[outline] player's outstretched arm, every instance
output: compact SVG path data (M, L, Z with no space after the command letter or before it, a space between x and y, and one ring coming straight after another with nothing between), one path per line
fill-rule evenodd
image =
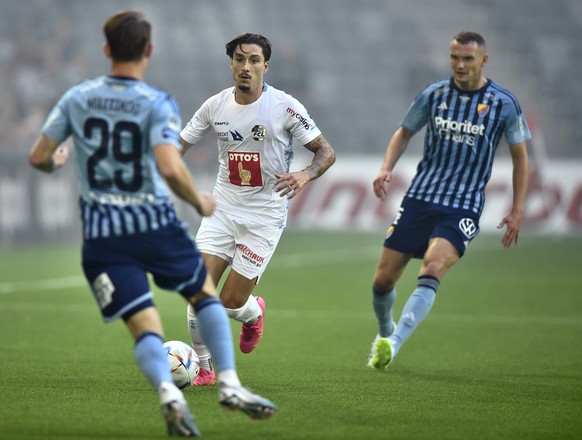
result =
M513 165L513 202L511 211L502 219L497 228L502 228L506 225L506 230L502 239L502 245L507 248L517 243L522 219L525 209L525 204L527 192L528 178L528 166L527 147L525 142L521 142L510 147Z
M309 181L316 179L328 170L334 163L336 159L336 155L334 150L322 134L303 146L313 152L314 156L311 163L305 169L295 172L283 174L276 174L277 179L275 183L275 189L281 197L288 195L290 199L296 196Z

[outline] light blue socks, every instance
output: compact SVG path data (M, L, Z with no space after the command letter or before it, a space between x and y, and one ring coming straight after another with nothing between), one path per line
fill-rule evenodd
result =
M394 332L393 323L393 307L396 297L396 292L395 287L388 292L379 292L373 288L373 308L379 325L378 334L382 337L388 337Z
M198 301L195 307L195 311L198 322L198 329L204 342L211 354L213 360L213 364L217 372L230 369L235 370L235 359L232 338L230 323L227 313L221 302L215 297L206 297Z
M163 342L162 338L156 333L148 332L140 335L135 344L134 349L134 357L140 369L152 385L155 390L158 390L161 382L172 382L171 374L167 357L167 351L162 347Z
M403 309L395 331L389 339L391 341L394 351L394 355L398 354L399 349L428 314L435 300L437 290L440 284L436 278L431 276L419 276L417 287L412 294L406 303Z
M200 334L212 355L216 371L235 370L235 359L232 341L230 322L222 303L215 297L206 297L196 303L195 310L199 325ZM172 382L166 350L162 347L163 341L161 337L154 333L148 332L141 335L137 340L134 347L134 357L139 367L155 389L158 390L161 382Z

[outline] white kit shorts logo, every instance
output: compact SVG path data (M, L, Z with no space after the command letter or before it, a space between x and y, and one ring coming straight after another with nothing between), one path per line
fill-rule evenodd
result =
M477 231L477 227L475 223L472 219L468 218L464 218L460 220L459 224L459 228L464 235L469 239L473 238L476 235Z

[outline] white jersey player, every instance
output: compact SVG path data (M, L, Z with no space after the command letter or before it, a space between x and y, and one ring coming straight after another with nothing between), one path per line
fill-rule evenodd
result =
M335 161L335 152L321 133L303 105L293 97L265 83L264 76L268 69L271 52L270 42L264 36L246 33L226 43L226 52L231 60L231 69L235 85L209 98L196 112L181 133L183 152L213 130L218 139L219 169L213 193L217 205L213 216L203 219L196 240L211 276L217 284L229 265L231 269L219 295L230 317L243 323L239 343L242 353L249 353L257 346L262 337L265 309L265 300L251 294L275 250L286 223L288 200L296 196L308 182L322 175ZM199 334L197 320L193 309L188 307L188 322L193 345L201 360L201 371L194 385L212 385L215 379L210 356ZM289 171L293 155L292 145L294 140L314 153L312 161L304 170L293 172Z
M263 82L260 98L250 104L242 105L236 102L236 87L231 87L208 99L193 116L181 133L181 137L189 144L195 144L207 133L214 131L217 137L219 169L214 192L218 208L240 217L280 228L285 226L288 198L279 196L275 189L277 176L288 172L293 157L292 138L304 146L322 134L301 103L291 96Z

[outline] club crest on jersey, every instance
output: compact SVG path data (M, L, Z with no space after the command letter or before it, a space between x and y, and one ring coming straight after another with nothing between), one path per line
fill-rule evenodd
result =
M478 104L477 107L478 116L483 117L489 112L490 108L490 105L486 104Z
M252 138L256 141L262 141L266 138L267 134L267 132L266 128L262 125L255 125L252 129L251 134Z
M464 235L469 239L473 238L476 235L477 231L477 226L473 220L469 218L464 218L460 220L459 224L459 228Z

